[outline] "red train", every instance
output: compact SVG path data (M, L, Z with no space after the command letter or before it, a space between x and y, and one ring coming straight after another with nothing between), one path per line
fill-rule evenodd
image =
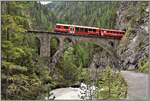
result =
M118 30L106 29L95 27L82 26L76 25L62 24L56 24L54 31L57 32L67 33L71 33L77 35L94 35L98 36L111 37L121 39L125 33L125 31Z

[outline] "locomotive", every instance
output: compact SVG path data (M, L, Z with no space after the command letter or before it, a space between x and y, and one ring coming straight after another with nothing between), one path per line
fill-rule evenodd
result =
M121 39L125 33L125 31L118 30L108 29L100 28L96 27L82 26L76 25L62 24L56 24L55 27L54 31L57 32L64 33L68 33L76 35L93 35L98 36L109 37L118 38L116 39Z

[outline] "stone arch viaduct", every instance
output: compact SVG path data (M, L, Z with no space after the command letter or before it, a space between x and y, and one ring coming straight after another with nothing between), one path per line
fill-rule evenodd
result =
M63 52L65 48L66 48L74 44L77 44L78 42L85 41L90 41L94 43L92 44L95 44L101 47L111 55L112 59L118 68L119 67L121 70L121 63L118 55L117 54L117 47L119 43L120 40L115 39L113 38L109 38L93 36L83 36L79 35L81 36L74 35L63 33L48 32L38 31L29 31L26 33L31 33L36 34L36 36L40 41L40 56L42 57L52 58L50 59L50 63L49 67L52 68L54 68L59 58ZM56 53L51 57L50 54L51 51L50 46L50 40L52 37L56 37L59 41L59 47L57 52L56 50ZM64 42L67 38L68 39L72 41L71 43L66 46L65 47Z

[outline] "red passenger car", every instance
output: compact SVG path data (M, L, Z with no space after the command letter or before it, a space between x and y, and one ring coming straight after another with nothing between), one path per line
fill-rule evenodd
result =
M94 35L99 36L110 37L119 38L119 39L123 37L121 36L123 36L125 32L123 31L118 30L106 29L95 27L82 26L76 25L62 24L56 24L54 31L56 32L67 33L78 35Z
M101 36L113 37L121 39L119 38L122 38L125 33L125 32L120 30L106 29L101 29L100 33L101 31Z
M93 27L83 26L75 25L61 24L56 24L55 28L55 32L65 32L63 33L67 32L65 33L70 33L78 35L88 35L86 34L94 35L98 35L99 33L99 28Z

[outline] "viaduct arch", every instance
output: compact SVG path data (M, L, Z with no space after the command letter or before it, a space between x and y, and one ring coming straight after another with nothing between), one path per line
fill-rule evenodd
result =
M122 66L121 68L121 63L118 55L117 54L117 45L119 44L119 40L110 38L97 37L96 35L96 37L82 36L74 36L63 33L61 35L59 32L59 34L52 32L44 32L34 31L30 31L28 32L36 34L37 37L40 41L40 56L42 57L46 57L50 59L51 58L50 64L49 66L50 68L54 68L56 63L57 63L58 60L62 53L63 53L64 49L74 44L77 44L82 41L91 41L92 43L101 47L110 54L115 65L116 66L120 68L121 70ZM50 49L50 40L52 37L56 37L59 41L59 45L58 50L54 55L54 56L51 57L50 54L51 50ZM64 42L66 39L70 41L72 42L66 46L65 47Z

